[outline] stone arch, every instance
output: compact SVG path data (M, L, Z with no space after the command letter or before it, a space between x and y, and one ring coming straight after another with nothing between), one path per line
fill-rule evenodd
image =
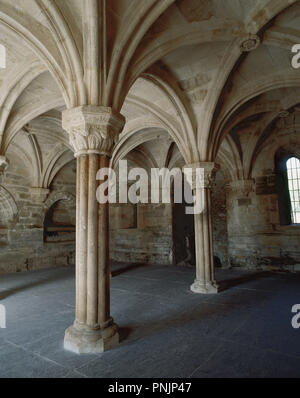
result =
M75 197L74 195L68 192L64 191L58 191L60 192L56 192L50 193L50 194L47 199L44 203L44 208L46 211L57 202L62 200L70 202L71 207L72 206L75 206L76 202Z
M0 227L4 226L5 227L9 226L17 221L18 211L18 209L15 201L13 197L9 191L2 186L0 186Z
M251 171L251 176L254 178L259 175L259 170L261 170L263 164L268 167L273 171L275 171L275 157L281 152L288 153L295 156L300 157L300 146L299 142L298 133L291 133L287 135L274 138L274 135L271 135L261 146L257 151L256 156L253 158ZM278 129L278 134L280 131Z
M75 242L75 209L76 201L74 195L68 192L59 192L54 192L50 194L44 204L43 236L44 242L54 243L61 242Z

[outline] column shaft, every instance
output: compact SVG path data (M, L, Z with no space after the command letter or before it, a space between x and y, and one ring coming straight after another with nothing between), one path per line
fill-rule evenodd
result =
M99 320L98 319L98 278L102 276L99 275L98 268L99 255L98 250L98 234L99 212L99 206L96 197L97 184L96 175L99 168L99 154L91 154L89 157L89 168L88 191L88 220L87 243L88 250L87 253L87 284L88 288L87 299L87 325L93 328L97 328Z
M79 172L78 197L78 208L77 215L78 213L77 227L78 231L77 236L78 239L76 243L76 262L77 286L78 284L76 303L76 319L78 326L85 325L86 321L87 299L87 275L86 271L87 255L87 221L88 199L88 187L87 183L88 179L88 156L80 156L78 160L79 166L78 174Z
M214 264L213 249L212 232L210 199L211 193L210 188L204 188L203 201L203 211L199 214L194 214L195 230L196 265L196 279L194 283L191 287L191 290L196 293L201 293L205 294L210 293L217 293L218 287L214 279Z
M109 203L99 205L96 195L98 184L96 178L99 168L109 166L109 158L104 155L93 153L79 156L77 161L78 167L77 190L77 218L76 241L76 318L73 326L67 329L65 336L65 348L78 353L101 352L119 343L117 329L110 315L110 278L109 255Z
M99 236L102 238L99 241L99 294L98 298L99 302L99 320L100 324L103 324L109 320L110 316L110 277L109 254L109 207L108 203L104 204L99 204ZM109 159L105 156L101 156L101 168L108 167L109 163Z

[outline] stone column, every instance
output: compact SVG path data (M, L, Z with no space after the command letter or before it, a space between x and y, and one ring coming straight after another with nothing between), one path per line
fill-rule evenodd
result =
M212 234L211 211L211 190L213 180L218 167L214 162L200 162L185 166L185 168L189 168L193 170L193 184L192 188L195 196L196 192L196 177L195 179L196 169L202 169L201 190L201 205L202 209L199 214L194 214L195 232L196 269L196 278L194 282L191 286L191 290L195 293L209 294L218 293L218 286L214 278L214 268L213 245Z
M68 328L65 333L64 345L65 349L79 353L92 353L103 352L118 344L119 339L117 326L110 315L110 284L109 249L109 203L99 205L96 196L97 185L96 174L100 168L109 166L109 160L115 142L124 124L124 118L120 115L113 112L111 108L96 106L82 106L77 108L64 111L62 115L63 128L69 133L70 142L74 149L77 165L76 212L76 317L73 325Z

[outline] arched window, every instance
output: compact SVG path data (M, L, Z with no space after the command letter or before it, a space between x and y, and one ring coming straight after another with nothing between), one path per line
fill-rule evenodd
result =
M290 198L291 208L291 220L293 224L300 224L300 160L295 157L292 157L287 160L286 165L288 181L288 185Z
M299 194L300 181L300 162L298 154L295 153L295 150L280 148L275 155L275 169L278 204L279 215L280 221L280 225L287 225L300 224Z

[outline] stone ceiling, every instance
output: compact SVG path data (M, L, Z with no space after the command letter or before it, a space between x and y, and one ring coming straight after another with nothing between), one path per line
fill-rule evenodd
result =
M179 0L114 0L104 1L58 0L14 0L0 0L0 43L7 48L7 68L0 70L0 155L23 162L33 176L32 184L50 184L49 167L53 176L71 159L71 149L61 126L61 110L94 101L88 89L99 76L98 101L100 105L110 106L119 111L126 117L126 124L115 151L114 159L136 150L146 158L161 165L174 141L184 163L202 160L218 160L224 168L234 168L230 178L249 178L262 151L275 134L279 137L282 112L288 112L287 119L299 111L300 69L291 68L291 47L300 41L300 1L286 0ZM95 23L100 25L100 64L92 65L85 37L87 32ZM164 140L164 154L158 153L158 139ZM98 7L97 19L94 18L93 7ZM292 123L295 131L297 123Z

